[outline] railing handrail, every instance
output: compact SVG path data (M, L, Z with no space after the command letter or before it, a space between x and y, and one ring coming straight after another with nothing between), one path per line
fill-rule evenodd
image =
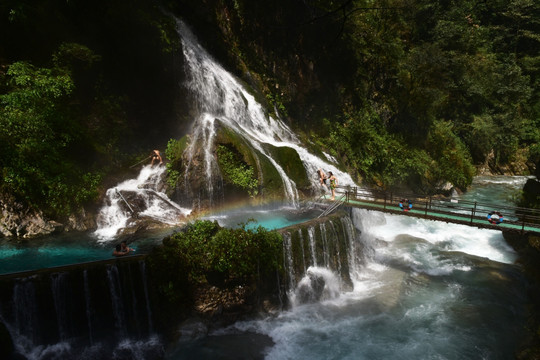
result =
M491 204L483 203L476 201L448 198L442 198L438 196L422 195L410 193L396 193L389 191L352 186L338 186L336 190L339 193L343 193L347 200L359 200L376 203L384 204L385 210L389 204L397 204L403 199L411 200L413 204L413 209L424 211L427 217L428 211L438 213L450 215L456 215L464 218L470 218L470 223L486 217L492 212L498 212L502 214L504 219L504 223L522 226L522 231L526 226L540 229L540 209L527 208L508 205L495 207Z

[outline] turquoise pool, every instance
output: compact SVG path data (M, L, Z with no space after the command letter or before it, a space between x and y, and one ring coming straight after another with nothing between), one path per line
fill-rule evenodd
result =
M320 210L305 210L285 207L277 208L255 207L243 208L216 213L203 217L203 219L210 220L216 220L223 227L227 227L236 228L244 225L249 229L255 228L261 226L269 230L274 230L308 221L315 218L320 214Z
M120 241L114 241L106 243L100 243L90 234L80 233L78 234L67 234L33 239L23 240L4 239L0 240L0 274L3 274L26 271L101 260L105 260L113 258L112 253L115 246ZM152 246L162 239L143 238L130 242L130 246L136 249L135 254L144 253Z
M90 233L72 233L25 240L0 239L0 274L6 274L101 260L113 259L112 253L115 246L121 240L114 240L106 242L99 242L97 238ZM245 222L247 228L254 228L262 226L270 230L281 228L313 219L319 213L311 211L300 211L296 209L284 208L243 208L214 214L205 217L202 219L217 220L220 225L226 227L237 227ZM164 237L171 234L175 229L169 228L142 236L128 241L129 246L136 249L135 254L141 254L148 253L152 247L160 243Z

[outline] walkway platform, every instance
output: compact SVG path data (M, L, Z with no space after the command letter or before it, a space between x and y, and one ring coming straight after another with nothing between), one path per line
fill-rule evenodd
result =
M401 215L459 224L522 234L535 234L540 235L540 210L507 206L502 206L495 208L489 204L436 197L424 197L412 194L402 194L352 187L339 187L336 192L336 201L329 206L336 208L335 203L339 201L351 206ZM488 214L494 212L500 213L504 219L501 223L493 224L488 221ZM404 208L408 208L408 200L412 202L412 207L409 211L402 210L399 205L401 201ZM328 194L321 197L325 201L330 199Z

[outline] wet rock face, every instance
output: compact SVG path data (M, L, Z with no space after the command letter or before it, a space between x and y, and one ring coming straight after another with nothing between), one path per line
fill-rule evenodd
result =
M93 218L86 213L83 209L69 216L65 223L60 223L56 221L47 219L41 211L29 207L17 201L10 197L0 197L0 237L10 237L29 238L67 231L85 231L95 227Z
M58 232L63 230L63 225L54 221L49 221L45 219L41 211L34 210L12 199L0 199L1 218L0 219L0 234L6 237L19 237L26 238Z

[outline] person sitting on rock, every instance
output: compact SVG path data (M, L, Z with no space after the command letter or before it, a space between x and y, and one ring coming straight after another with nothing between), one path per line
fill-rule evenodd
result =
M151 155L152 160L151 161L151 166L153 166L155 162L159 161L159 164L162 164L163 162L161 155L159 150L153 150L152 154Z

